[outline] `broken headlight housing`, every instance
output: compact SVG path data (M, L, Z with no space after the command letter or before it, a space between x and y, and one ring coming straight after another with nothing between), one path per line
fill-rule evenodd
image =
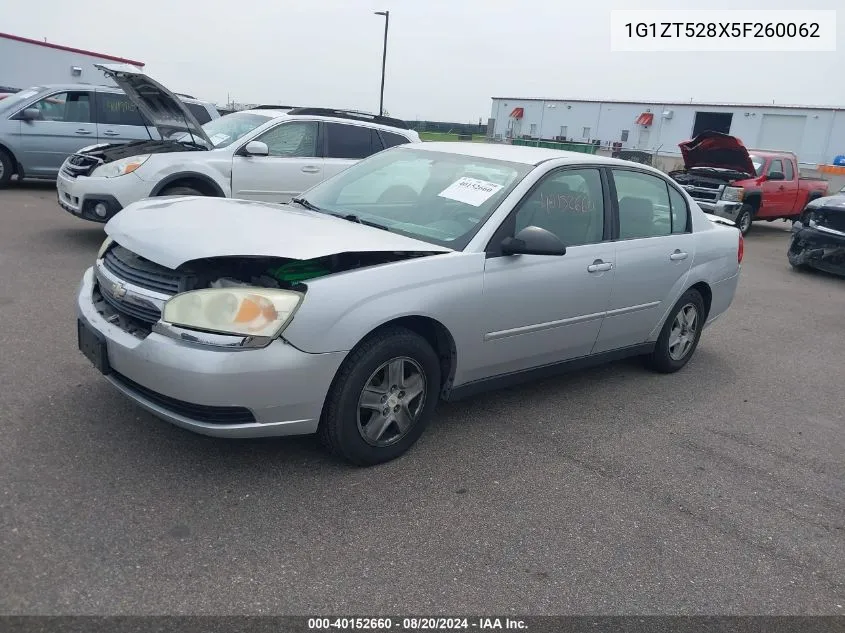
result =
M92 174L93 177L104 177L109 178L116 177L128 174L136 170L151 157L148 153L147 155L140 155L127 158L108 163L97 168Z
M738 203L742 201L744 194L744 189L737 187L726 186L722 192L721 199L728 202L736 202Z
M106 237L99 249L96 258L97 260L102 259L105 253L114 241L111 237Z
M162 314L162 321L174 325L209 332L245 336L273 338L280 334L289 322L302 301L302 293L285 290L254 287L230 287L206 289L186 292L175 296L166 302Z

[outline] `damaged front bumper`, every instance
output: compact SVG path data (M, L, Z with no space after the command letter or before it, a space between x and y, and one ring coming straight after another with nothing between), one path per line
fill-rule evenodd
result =
M790 264L795 267L810 267L834 274L845 276L845 232L810 223L805 225L800 221L796 221L793 225L788 254Z
M709 201L694 199L699 207L705 212L728 220L735 223L742 205L741 203L724 201L723 200Z

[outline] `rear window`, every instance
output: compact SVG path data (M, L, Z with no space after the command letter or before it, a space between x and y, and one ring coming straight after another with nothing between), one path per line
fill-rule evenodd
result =
M383 131L383 129L380 133L384 141L385 147L389 148L395 146L410 143L409 139L401 135L389 132Z

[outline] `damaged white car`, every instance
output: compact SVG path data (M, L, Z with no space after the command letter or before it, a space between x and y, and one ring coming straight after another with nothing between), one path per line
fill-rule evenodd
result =
M472 143L428 143L399 146L368 158L285 205L196 197L145 200L129 206L105 226L108 238L81 283L77 299L79 348L115 387L152 413L177 425L208 435L235 437L318 433L330 450L357 464L374 464L400 456L421 436L440 399L455 399L493 387L636 354L659 372L676 372L692 358L703 330L729 308L736 289L744 245L738 229L712 222L671 179L653 168L622 161L538 148Z

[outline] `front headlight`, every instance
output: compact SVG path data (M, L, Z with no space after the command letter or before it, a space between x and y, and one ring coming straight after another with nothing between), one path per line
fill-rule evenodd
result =
M303 295L293 291L251 287L217 288L192 291L177 295L165 303L161 320L174 325L217 333L262 337L275 337L283 330L302 301Z
M103 177L110 178L128 174L136 170L145 162L150 158L150 154L134 156L109 163L101 166L94 170L91 176L98 177Z
M110 237L106 237L99 249L96 259L102 259L107 249L110 247L114 240Z
M744 193L744 189L736 187L731 187L727 186L724 190L721 197L722 200L730 202L741 202L743 198Z

